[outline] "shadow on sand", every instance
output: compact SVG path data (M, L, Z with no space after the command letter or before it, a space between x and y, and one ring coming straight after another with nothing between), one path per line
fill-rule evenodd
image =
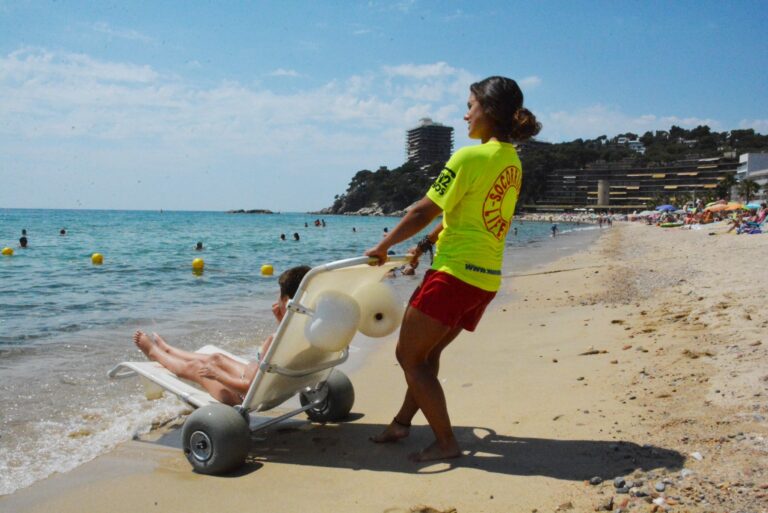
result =
M565 480L582 481L597 476L607 479L627 474L636 469L648 470L661 467L673 470L681 469L686 458L678 451L652 446L641 446L631 442L599 440L565 440L518 437L499 433L489 428L465 426L453 426L465 455L459 459L416 464L408 460L407 455L428 445L433 440L431 430L426 426L413 426L410 437L393 444L377 444L370 442L369 438L381 432L385 426L381 424L365 424L358 414L353 422L320 425L297 419L290 419L269 429L253 434L250 452L246 466L230 475L234 477L254 472L271 463L376 471L411 473L431 473L446 472L456 468L470 468L492 473L525 476L544 476ZM156 443L181 449L181 430L177 429L161 437Z

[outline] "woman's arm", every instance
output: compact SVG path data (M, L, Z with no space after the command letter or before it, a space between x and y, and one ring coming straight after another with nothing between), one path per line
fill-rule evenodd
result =
M365 252L365 256L376 257L379 261L379 265L383 264L387 259L387 253L390 247L411 237L423 229L441 213L442 209L430 199L425 196L414 205L395 227L377 245ZM442 222L439 227L442 229Z

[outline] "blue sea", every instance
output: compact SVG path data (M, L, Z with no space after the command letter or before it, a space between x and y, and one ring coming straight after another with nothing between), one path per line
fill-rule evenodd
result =
M159 332L170 342L192 350L210 342L245 357L253 357L260 342L276 328L269 309L277 296L277 277L281 271L298 264L314 265L361 255L399 221L393 217L320 216L300 213L258 214L231 214L219 212L121 211L0 209L0 247L12 247L14 255L0 257L0 454L0 495L7 494L57 472L65 472L187 411L183 404L172 397L146 402L137 379L112 381L105 374L117 362L142 358L130 340L135 329ZM507 258L507 272L518 262L541 261L540 254L567 247L568 237L557 237L560 247L550 240L549 223L514 223L518 233L510 232L506 243L518 260ZM417 284L418 276L398 284L404 298ZM192 272L192 260L202 258L206 265L201 275ZM593 227L558 225L563 235ZM275 269L274 276L261 276L261 267L267 263ZM18 247L22 229L27 230L28 248ZM103 254L103 265L91 264L92 253ZM411 244L403 244L394 250L404 253ZM325 226L315 227L316 219L325 220ZM204 244L202 252L195 249L198 240Z

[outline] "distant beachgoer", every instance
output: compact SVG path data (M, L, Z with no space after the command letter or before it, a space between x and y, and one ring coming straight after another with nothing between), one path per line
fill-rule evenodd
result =
M198 241L195 248L197 251L201 251L205 248L203 248L203 243L200 241Z
M326 223L324 219L322 219L321 222L322 227L326 227Z
M352 227L352 232L356 232L356 228L354 227Z
M19 240L19 244L21 248L26 248L28 243L27 237L26 236L22 236Z
M280 234L280 239L284 241L286 240L286 235L283 233Z
M22 236L26 236L27 235L27 231L26 229L22 229L21 234Z
M66 235L66 229L62 228L61 230L60 228L60 235Z
M519 228L515 227L513 229L513 235L516 237L518 233L518 229Z
M305 229L306 228L308 227L308 223L306 221L304 224Z
M552 224L551 228L552 236L555 237L557 236L558 228L557 224Z
M262 345L255 361L245 364L219 353L207 354L188 352L170 345L163 338L156 334L151 337L140 331L136 331L133 338L136 345L149 359L157 362L179 377L197 383L220 402L234 406L241 404L258 369L259 364L272 342L273 335L269 336ZM305 274L311 269L307 266L299 266L287 270L280 275L278 282L280 289L279 299L272 307L272 311L278 324L283 320L288 302L294 296Z
M734 215L730 222L732 223L731 227L728 229L726 233L729 233L734 230L738 230L741 226L743 222L743 215L739 213L739 214Z
M293 237L295 241L299 241L300 239L300 237L298 233L296 231L293 235Z
M508 78L494 76L471 85L467 112L463 118L468 124L469 138L481 140L481 144L463 148L454 153L425 196L414 204L391 232L364 254L378 259L381 265L386 262L389 248L417 234L442 214L442 220L412 251L415 259L437 243L437 251L432 265L411 299L404 315L396 352L408 388L400 408L384 431L371 439L376 443L396 442L410 435L411 421L420 409L436 436L433 444L409 457L418 462L459 457L462 453L453 431L442 386L438 374L441 353L463 330L474 331L486 308L500 287L505 242L520 190L522 177L521 164L513 143L526 141L538 133L541 127L532 113L523 106L523 94L516 82ZM493 210L483 207L492 203Z

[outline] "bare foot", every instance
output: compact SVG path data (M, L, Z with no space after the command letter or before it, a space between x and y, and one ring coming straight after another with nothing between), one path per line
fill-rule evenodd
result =
M462 454L458 445L455 440L446 447L441 447L437 441L428 447L419 452L413 453L409 455L409 460L415 462L423 462L447 459L459 458Z
M134 335L133 339L135 344L148 358L152 359L151 354L154 347L154 343L152 341L143 331L137 330Z
M369 440L375 443L390 443L395 442L408 436L409 435L410 427L393 420L381 434L369 437Z

